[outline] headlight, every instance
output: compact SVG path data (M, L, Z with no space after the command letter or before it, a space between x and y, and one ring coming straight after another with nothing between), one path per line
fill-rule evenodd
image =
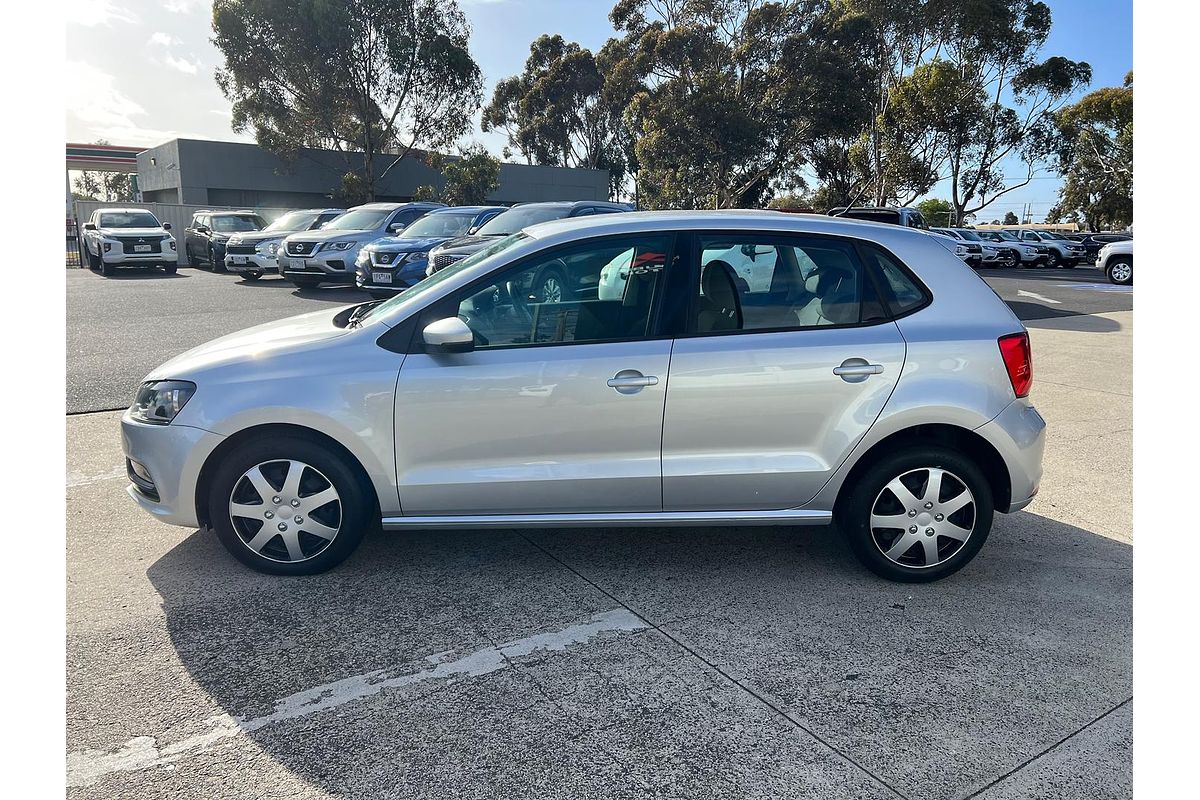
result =
M965 255L968 253L968 249L964 246L958 244L955 248L955 255Z
M360 267L366 266L370 263L372 254L368 249L364 248L358 254L355 261L355 266Z
M276 255L281 242L277 241L273 241L261 242L256 246L256 250L267 255L272 256Z
M428 260L429 251L419 251L407 254L406 260L410 262Z
M129 410L132 416L139 421L156 424L168 424L182 409L197 389L195 384L187 381L168 380L146 382L139 388L134 402Z
M344 251L349 249L356 243L351 240L349 241L337 241L325 243L321 249L327 251Z

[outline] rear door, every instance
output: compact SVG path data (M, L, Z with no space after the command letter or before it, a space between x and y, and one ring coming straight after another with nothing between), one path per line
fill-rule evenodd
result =
M813 498L877 418L898 380L905 357L904 340L880 300L879 283L865 271L861 250L850 241L835 238L738 233L697 235L692 245L691 311L686 333L673 346L663 434L663 510L768 510L800 507Z

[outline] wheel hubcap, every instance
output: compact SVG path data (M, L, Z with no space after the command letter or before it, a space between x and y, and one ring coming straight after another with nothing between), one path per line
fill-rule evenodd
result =
M973 532L976 512L974 497L965 483L953 473L942 468L928 467L908 471L891 480L877 496L871 508L870 525L872 539L879 551L891 561L904 567L921 569L936 566L948 560L961 550Z
M246 471L235 484L229 502L230 520L239 537L250 550L266 559L286 563L296 563L316 557L330 545L340 530L342 515L340 496L331 481L314 467L296 460L273 460L258 464Z
M556 278L550 277L544 282L542 292L543 301L549 303L556 303L561 302L562 296L562 291L561 286Z
M1119 263L1113 267L1112 272L1113 276L1119 280L1127 280L1130 276L1131 272L1131 268L1127 265L1123 263Z

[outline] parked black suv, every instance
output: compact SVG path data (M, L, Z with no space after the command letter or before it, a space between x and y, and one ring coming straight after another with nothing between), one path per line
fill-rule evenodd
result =
M564 201L529 203L518 205L494 217L477 230L475 234L452 239L429 251L429 266L426 274L432 274L468 256L500 238L517 232L528 226L553 220L599 214L620 213L634 210L631 205L604 201Z
M215 272L225 272L225 245L232 234L260 231L268 224L262 217L251 211L217 212L204 210L196 212L184 234L183 260L187 266L196 267L201 262L206 263Z
M1132 234L1120 232L1102 232L1098 233L1083 233L1075 239L1084 246L1087 263L1095 263L1098 257L1099 251L1105 245L1114 242L1132 240Z

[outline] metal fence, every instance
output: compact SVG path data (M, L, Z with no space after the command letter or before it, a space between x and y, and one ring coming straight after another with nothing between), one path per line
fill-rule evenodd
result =
M283 208L254 208L223 206L155 203L122 203L75 200L73 204L73 218L67 218L66 267L82 267L86 265L80 236L83 224L88 221L95 210L110 207L134 207L150 211L162 222L172 225L172 234L179 239L197 211L234 211L243 210L252 211L270 222L291 209Z

